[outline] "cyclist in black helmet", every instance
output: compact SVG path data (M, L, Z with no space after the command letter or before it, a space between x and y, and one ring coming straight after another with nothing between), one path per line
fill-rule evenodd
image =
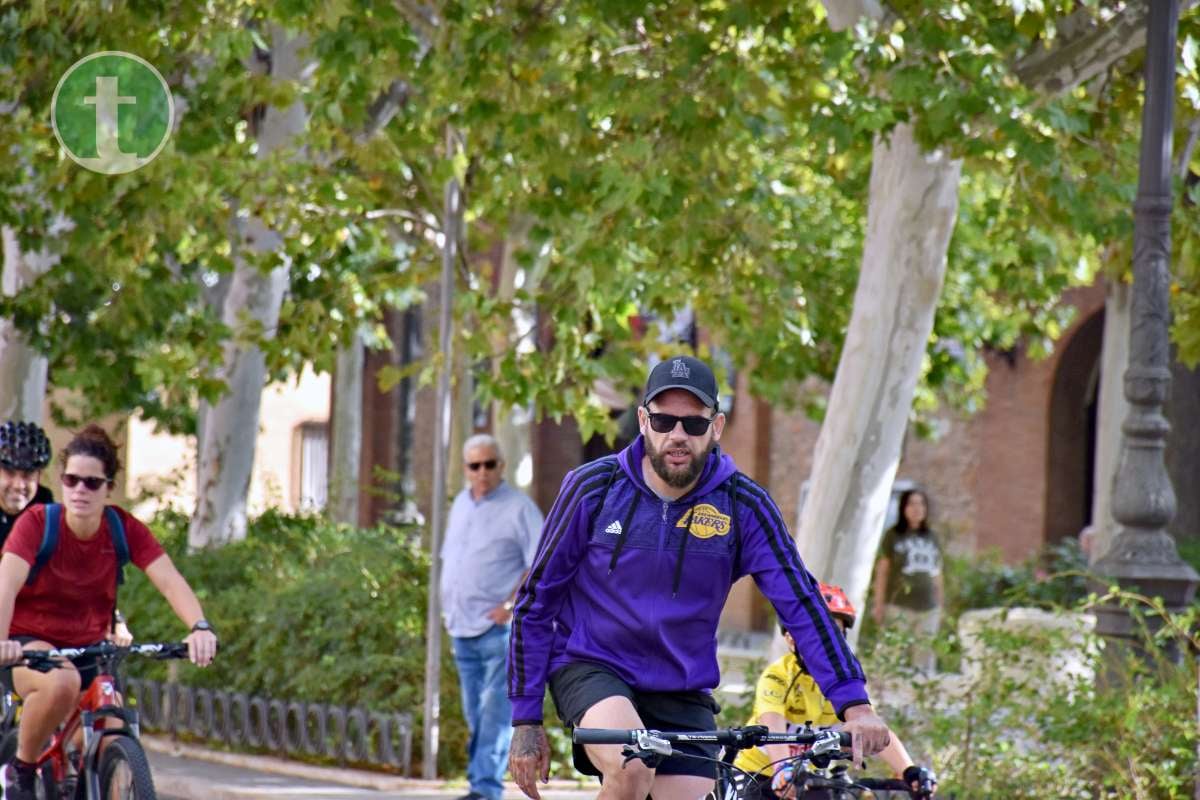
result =
M39 482L41 472L51 460L50 442L42 428L35 423L9 420L0 425L0 547L4 543L19 514L31 505L53 503L54 499L50 490Z

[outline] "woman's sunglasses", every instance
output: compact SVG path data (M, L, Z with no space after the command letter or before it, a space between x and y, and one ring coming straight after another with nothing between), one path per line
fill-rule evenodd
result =
M103 487L112 483L108 478L91 476L81 476L70 473L63 473L61 479L63 484L68 488L76 488L81 482L90 491L98 491Z
M688 416L677 416L669 414L653 412L646 408L651 429L658 433L668 433L674 430L677 423L682 423L685 433L690 436L701 436L707 431L714 418L696 415Z
M489 460L474 462L469 462L467 465L471 471L477 471L482 467L490 471L496 468L498 461L497 459L487 459Z

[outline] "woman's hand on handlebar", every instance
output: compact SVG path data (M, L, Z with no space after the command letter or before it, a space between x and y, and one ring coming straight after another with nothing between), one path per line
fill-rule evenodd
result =
M184 640L188 647L188 657L196 666L204 667L210 664L215 656L217 649L217 637L212 631L204 630L197 630L190 633Z
M21 661L23 652L23 646L20 642L12 640L2 640L0 643L0 666L9 666L17 664Z

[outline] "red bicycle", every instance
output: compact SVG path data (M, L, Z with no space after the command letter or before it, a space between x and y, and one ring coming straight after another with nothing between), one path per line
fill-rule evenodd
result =
M187 644L179 642L138 644L122 647L108 642L87 647L23 652L23 665L43 672L59 667L65 659L97 659L98 673L67 721L61 726L37 760L38 772L36 792L40 800L155 800L156 796L148 760L140 743L138 711L122 706L119 666L128 655L135 654L159 659L188 658ZM1 721L0 756L15 752L20 702L8 705ZM82 728L82 748L75 745L77 733Z

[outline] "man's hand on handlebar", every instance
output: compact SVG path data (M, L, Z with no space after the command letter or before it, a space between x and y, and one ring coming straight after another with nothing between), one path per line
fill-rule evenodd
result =
M509 766L513 779L525 795L533 800L541 800L536 784L539 779L544 782L549 781L550 749L544 727L540 725L521 725L514 727L510 750Z
M846 723L841 730L852 735L852 759L854 764L863 765L866 756L874 755L882 751L889 744L890 736L888 727L876 713L870 704L851 706L844 713Z

